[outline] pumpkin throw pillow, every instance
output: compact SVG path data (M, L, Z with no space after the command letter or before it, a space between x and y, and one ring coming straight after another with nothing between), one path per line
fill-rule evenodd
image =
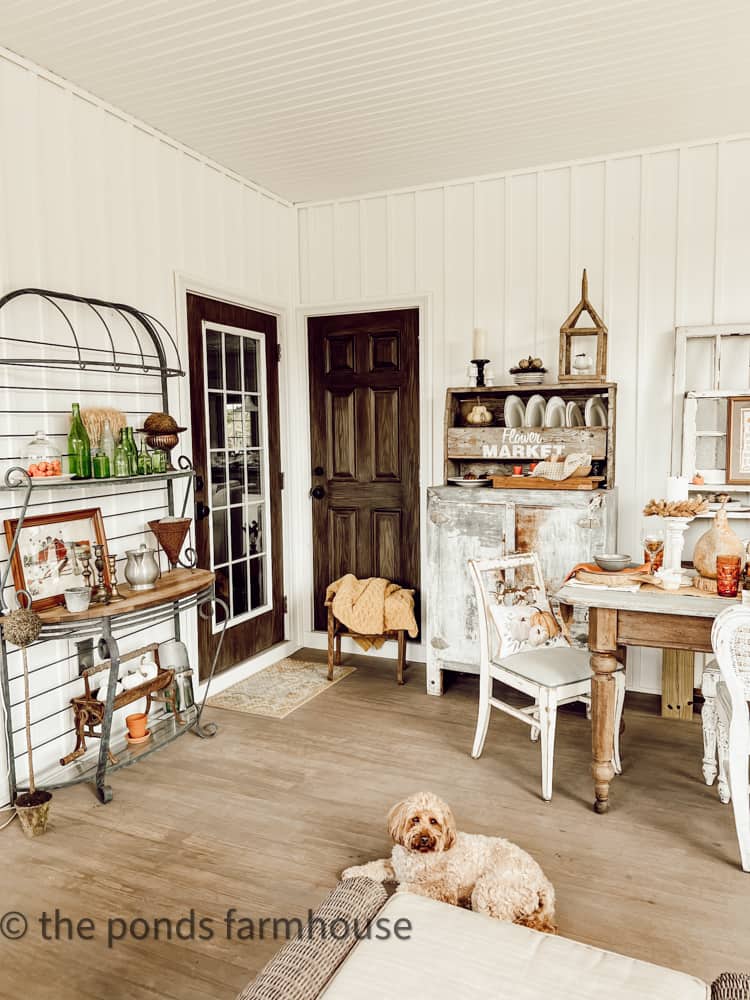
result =
M490 605L490 612L497 630L500 645L495 656L499 659L530 650L571 645L554 615L545 593L532 585L517 589L500 586L497 593L497 603Z

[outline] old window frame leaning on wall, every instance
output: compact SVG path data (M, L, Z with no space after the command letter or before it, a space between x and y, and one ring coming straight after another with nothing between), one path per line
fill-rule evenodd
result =
M750 384L750 323L676 327L675 348L672 471L691 479L698 469L704 473L706 480L704 490L713 491L727 485L726 449L727 401L730 397L747 394ZM732 485L732 490L743 490L742 486Z

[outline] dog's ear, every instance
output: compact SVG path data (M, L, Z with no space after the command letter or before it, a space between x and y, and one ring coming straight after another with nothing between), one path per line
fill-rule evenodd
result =
M456 823L451 808L446 805L444 809L443 817L443 821L445 837L445 842L444 851L449 849L455 844L457 832Z
M394 842L403 846L405 831L408 818L408 801L404 800L395 804L390 810L387 817L387 828L389 835Z

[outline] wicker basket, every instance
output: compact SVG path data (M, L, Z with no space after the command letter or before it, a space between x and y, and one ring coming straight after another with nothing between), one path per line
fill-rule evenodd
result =
M175 518L167 520L153 520L148 522L149 527L155 536L158 542L166 554L170 564L173 568L178 564L181 551L191 523L191 518Z

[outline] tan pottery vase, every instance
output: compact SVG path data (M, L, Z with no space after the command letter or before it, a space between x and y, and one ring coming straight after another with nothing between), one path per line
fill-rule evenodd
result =
M693 555L693 563L700 576L714 580L717 576L717 556L721 555L732 556L740 556L742 568L746 559L745 547L742 541L729 525L726 509L722 507L716 514L713 524L698 540L695 545Z

